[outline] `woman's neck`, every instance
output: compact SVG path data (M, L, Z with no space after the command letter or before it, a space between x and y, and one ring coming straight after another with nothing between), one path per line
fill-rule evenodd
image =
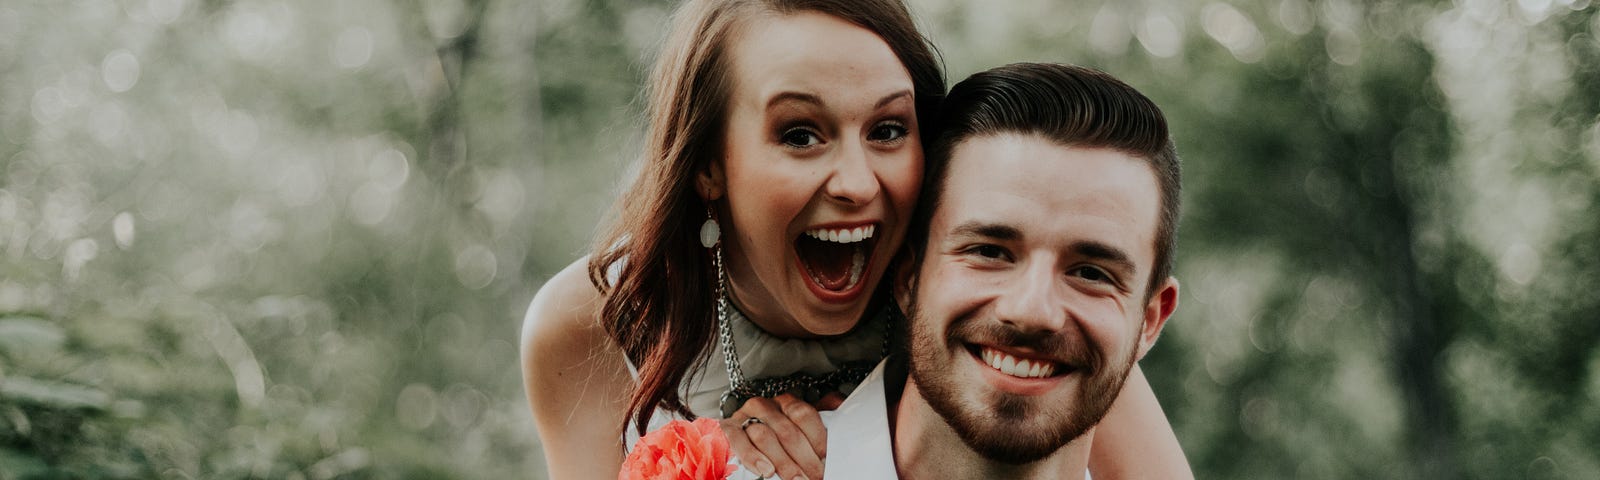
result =
M747 298L770 298L770 293L762 289L746 289L730 278L728 282L728 293L729 301L744 317L763 331L778 338L796 338L805 339L822 337L804 329L789 313L772 301L749 303L740 300Z

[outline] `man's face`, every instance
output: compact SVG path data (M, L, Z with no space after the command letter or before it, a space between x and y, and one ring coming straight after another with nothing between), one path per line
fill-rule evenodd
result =
M1110 150L1065 147L1035 135L1005 134L970 138L954 148L942 199L931 221L927 247L911 291L912 377L923 397L974 450L993 460L1020 464L1042 459L1096 425L1114 399L1134 361L1146 352L1177 301L1177 283L1166 279L1147 297L1146 283L1152 268L1160 197L1155 177L1146 161Z

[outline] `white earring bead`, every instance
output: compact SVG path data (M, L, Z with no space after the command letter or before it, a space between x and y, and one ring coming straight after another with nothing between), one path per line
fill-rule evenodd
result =
M714 247L718 242L720 238L720 228L718 224L714 219L708 218L702 225L700 232L700 241L703 247L708 248Z

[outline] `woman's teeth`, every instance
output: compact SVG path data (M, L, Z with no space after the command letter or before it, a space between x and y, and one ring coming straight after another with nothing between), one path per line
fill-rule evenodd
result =
M980 353L983 361L993 368L1008 375L1024 378L1042 378L1051 376L1055 373L1056 366L1054 362L1018 358L988 347L980 347Z
M847 285L852 287L860 280L861 274L864 268L866 257L862 247L857 247L852 256L852 261L849 273L849 277Z
M809 236L818 240L839 243L850 243L859 242L873 237L875 230L875 224L862 227L858 227L853 229L828 229L822 228L805 231L805 235Z

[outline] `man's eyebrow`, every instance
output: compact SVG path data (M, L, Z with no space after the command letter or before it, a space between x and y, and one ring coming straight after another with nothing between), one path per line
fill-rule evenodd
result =
M1132 273L1136 268L1130 256L1126 251L1111 245L1095 241L1077 241L1071 247L1073 252L1086 257L1114 264L1119 269Z
M973 221L958 225L949 232L951 237L968 236L974 236L990 238L998 240L1017 240L1023 238L1022 232L1016 228L1008 225Z

